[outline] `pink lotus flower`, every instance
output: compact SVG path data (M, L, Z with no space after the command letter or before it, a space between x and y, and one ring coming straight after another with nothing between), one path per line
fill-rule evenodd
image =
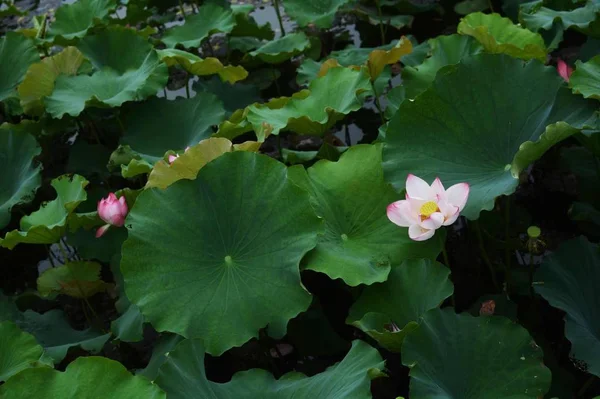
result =
M558 59L557 64L557 70L560 76L567 82L569 82L571 74L573 73L573 68L566 63L566 62L561 59Z
M168 156L168 160L169 164L172 164L178 157L179 159L179 154L174 154L176 155L170 155ZM186 147L184 153L188 151L190 147L188 147L190 146Z
M125 219L128 213L128 208L125 197L117 198L114 193L110 193L107 198L104 198L98 202L97 210L100 218L107 223L107 224L99 228L96 233L96 238L101 237L107 230L111 226L120 227L124 225Z
M469 193L469 185L465 183L460 183L452 186L446 190L438 177L431 186L419 177L409 174L406 183L406 200L401 200L390 204L387 208L387 217L395 224L402 227L409 227L408 233L410 238L416 241L423 241L432 237L438 228L454 223L465 206Z

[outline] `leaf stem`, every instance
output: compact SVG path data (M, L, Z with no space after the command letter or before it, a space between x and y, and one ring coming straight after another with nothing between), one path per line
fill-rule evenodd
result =
M377 94L375 86L373 81L371 79L371 85L374 95L374 99L375 105L377 109L380 116L381 122L383 126L385 123L384 116L383 118L383 113L381 105L378 94Z
M182 0L179 0L179 2L180 12L181 12L184 19L185 20L186 20L186 16L185 11L184 9Z
M62 260L63 265L66 264L69 260L69 258L66 250L63 245L61 240L60 239L57 243L57 245L60 251L63 258L63 262Z
M476 219L473 223L474 229L476 233L479 248L481 256L488 268L491 276L494 287L498 290L500 290L500 286L498 284L495 271L486 251L484 245L480 227L479 223Z
M283 24L282 19L280 12L279 5L279 0L273 0L274 6L281 32L282 37L284 37L286 34Z
M510 197L507 197L505 208L505 256L506 290L508 294L510 292L511 272L511 260L510 237Z
M189 100L190 96L189 81L189 74L190 73L186 74L186 80L185 85L186 91L186 95Z
M385 45L386 43L385 33L383 25L383 16L380 3L380 0L375 0L375 2L377 9L379 20L379 24L381 39L382 45Z

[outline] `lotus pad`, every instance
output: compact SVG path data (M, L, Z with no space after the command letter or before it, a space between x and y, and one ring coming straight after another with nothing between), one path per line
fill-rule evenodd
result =
M66 76L62 75L57 78L53 93L45 100L47 112L55 118L61 118L65 113L75 117L82 112L87 105L101 107L117 107L128 101L141 100L154 94L166 84L168 77L168 67L161 62L156 52L144 37L136 34L134 30L123 28L112 28L96 35L87 37L77 46L80 50L92 63L97 71L91 75Z
M249 55L258 58L264 62L272 64L278 64L302 53L310 47L310 42L307 36L302 32L298 33L293 33L272 41L268 42L257 49L249 53Z
M400 352L402 343L406 335L417 327L421 318L428 310L436 308L453 293L453 286L449 278L450 270L438 262L422 259L405 260L401 265L393 268L385 282L372 285L366 288L352 307L347 321L364 331L387 349L396 352Z
M233 152L224 154L203 167L195 180L182 180L164 189L145 190L138 198L126 221L130 236L123 245L121 266L128 298L138 306L148 321L159 331L171 331L187 337L197 337L205 339L207 352L217 355L232 347L241 345L258 334L259 329L269 325L276 331L284 331L288 320L307 308L311 297L300 284L299 263L304 254L315 246L321 224L309 205L308 194L287 180L287 171L284 165L268 157L246 152Z
M407 336L402 347L402 363L410 368L410 399L450 398L473 399L494 399L503 398L522 399L542 397L549 389L551 377L550 370L543 365L543 353L525 329L506 318L497 316L474 317L467 314L456 315L451 307L443 310L436 309L426 313L419 327Z
M115 0L79 0L71 4L65 4L58 8L55 16L56 20L51 25L46 36L48 40L62 42L84 37L88 32L88 30L98 23L102 19L108 16L111 11L116 8Z
M600 253L597 245L591 243L582 237L563 243L557 251L546 258L535 275L535 291L541 295L553 306L566 312L565 321L565 336L572 342L571 354L574 358L584 362L586 371L600 377L600 299L597 293L597 288L600 281Z
M166 399L166 394L158 387L143 377L131 375L125 367L116 361L101 357L80 357L68 365L64 372L59 371L48 368L38 368L25 370L12 378L7 383L0 387L0 397L7 399L39 398L52 399L95 399L100 398L123 399Z
M298 25L304 27L310 24L314 24L316 27L326 29L332 26L335 15L339 8L350 2L352 0L287 0L283 2L286 13L298 23Z
M197 14L187 16L184 25L172 27L166 31L161 40L170 48L172 48L179 44L186 48L199 47L202 41L214 33L228 33L234 28L235 22L232 11L223 8L214 4L209 3L200 7Z
M27 216L23 217L20 222L20 230L14 230L7 233L4 239L0 239L0 246L11 249L20 243L43 244L49 244L57 242L65 233L67 224L67 218L79 204L87 199L85 188L89 182L79 175L70 176L65 174L53 180L52 185L57 193L57 198L42 205L40 209Z
M2 170L0 177L0 229L5 227L10 221L10 210L16 204L32 199L34 191L37 189L41 182L40 174L40 168L33 166L33 160L42 151L34 137L25 132L19 132L6 129L0 129L0 167Z
M37 51L32 41L26 38L21 34L13 32L8 32L5 36L0 38L0 102L11 96L19 84L24 78L29 66L40 59Z
M541 35L515 25L508 18L504 18L497 14L485 14L478 12L470 14L462 19L458 27L458 33L472 36L480 42L487 52L494 53L502 53L527 60L530 59L538 59L543 62L546 60L547 51L545 45L544 40Z
M406 228L400 228L389 221L386 215L386 206L398 199L398 194L384 181L381 165L381 145L359 145L349 149L343 154L338 162L320 161L305 172L302 167L294 167L290 174L294 181L310 193L312 202L319 216L324 219L326 232L319 240L317 247L306 256L303 262L305 268L327 274L331 279L340 278L352 286L385 281L392 267L400 265L404 259L410 258L427 257L435 258L441 249L441 240L436 239L425 242L417 242L410 240Z
M496 196L512 194L517 186L519 172L554 144L575 133L592 121L594 105L570 93L554 68L546 67L534 60L527 63L504 55L479 54L465 59L459 64L442 68L431 87L412 101L404 101L389 124L383 154L385 178L399 191L403 189L408 172L432 182L437 175L446 186L465 181L470 184L470 196L463 213L470 219L477 219L481 210L491 210Z
M165 62L168 66L179 65L185 70L193 75L202 76L218 74L221 79L232 84L247 77L249 73L241 66L223 65L218 58L210 57L203 59L191 53L185 51L174 49L157 50L161 60Z
M288 373L276 380L271 374L264 370L254 369L235 374L230 382L222 384L212 382L207 379L204 364L204 349L201 340L185 340L178 344L173 351L168 354L166 361L161 367L156 381L167 393L169 399L212 398L217 399L242 398L281 399L320 399L343 398L371 398L369 371L383 368L384 363L376 350L364 342L354 341L351 350L341 362L316 375L309 377L297 372Z
M576 61L576 68L570 78L570 85L575 93L581 94L586 98L592 98L600 100L600 54L587 62L583 63L580 61Z
M4 382L10 377L22 370L32 367L38 367L45 364L40 361L44 352L43 348L39 345L33 336L20 330L15 324L9 321L2 321L0 325L0 382Z

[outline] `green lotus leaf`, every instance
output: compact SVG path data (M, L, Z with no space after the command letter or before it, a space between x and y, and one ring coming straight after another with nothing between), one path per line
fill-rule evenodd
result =
M382 72L385 66L398 62L400 58L411 53L412 51L412 44L406 37L402 37L395 46L388 50L375 49L370 53L366 64L372 81L376 80Z
M327 29L332 26L335 15L339 8L347 4L353 0L287 0L283 2L283 4L286 13L297 22L299 26L304 27L314 24L317 28Z
M5 227L9 223L11 215L10 211L14 205L31 200L35 191L41 183L40 171L40 167L34 167L33 159L40 154L41 149L33 136L23 131L15 131L9 128L6 129L4 124L0 129L0 168L2 172L0 179L0 229Z
M44 349L40 346L32 335L22 331L11 321L4 321L0 323L0 358L3 360L0 363L0 382L4 382L10 377L27 368L33 367L48 366L43 360Z
M163 158L167 150L179 150L183 151L186 147L195 145L202 140L210 137L213 133L212 127L218 125L224 120L225 114L222 103L211 93L201 92L191 99L181 98L172 101L162 98L153 97L143 103L131 104L123 108L121 119L124 127L125 133L120 142L121 145L128 146L145 161L151 164ZM126 164L127 162L113 160L113 164L117 162Z
M119 362L102 357L80 357L69 364L64 372L48 368L34 368L25 370L10 379L7 383L0 387L0 396L5 399L41 398L56 399L95 399L100 398L123 399L166 399L166 394L157 386L141 376L134 376Z
M248 14L255 9L253 5L232 5L231 8L234 14L235 20L235 26L229 36L236 37L244 37L255 38L265 40L271 40L274 38L275 34L268 22L259 26L253 17Z
M164 364L167 359L167 357L170 353L184 338L176 334L162 333L153 348L151 357L146 368L139 370L138 374L143 376L153 381L157 378L160 367Z
M347 10L354 13L361 18L367 20L372 25L378 25L382 24L385 26L391 26L397 29L410 28L414 19L414 17L410 15L379 15L378 8L359 5Z
M492 210L496 196L511 194L517 187L519 173L527 164L541 156L551 146L589 124L594 115L593 103L571 94L553 68L545 66L534 60L527 63L504 55L480 54L466 58L459 64L442 68L429 89L411 101L404 101L388 126L383 154L385 178L398 190L403 190L407 174L412 173L431 182L437 175L446 187L465 181L470 184L470 196L463 213L468 219L477 219L481 210Z
M386 282L374 284L365 288L361 295L351 308L347 321L359 328L376 340L385 348L394 352L400 352L402 343L406 335L417 327L422 316L429 310L436 308L453 293L453 284L449 279L450 271L447 267L435 261L423 259L405 260L401 265L393 267Z
M109 160L111 153L110 149L105 146L97 144L91 144L83 140L79 139L71 146L67 166L67 170L70 172L76 173L87 176L93 175L104 176L108 176L107 164Z
M122 315L111 323L111 331L116 338L124 342L140 342L143 338L143 328L144 318L138 307L134 305L130 305Z
M259 88L254 85L242 83L234 84L227 83L216 77L211 78L213 79L204 80L200 80L193 85L194 90L197 92L208 92L216 95L221 102L222 102L227 114L229 118L233 112L239 109L242 109L253 103L261 101L260 92Z
M207 397L218 399L239 398L281 399L286 398L293 399L366 398L371 397L370 388L370 374L372 370L383 369L384 363L377 351L362 341L354 341L351 349L343 360L319 374L309 377L297 372L288 373L277 380L266 370L254 369L235 374L230 382L222 384L207 380L204 364L204 348L201 340L186 340L179 343L167 357L166 362L161 366L156 383L164 389L170 399L202 398Z
M280 131L284 129L307 135L322 135L346 115L361 108L365 92L371 90L369 76L365 70L356 70L338 67L330 69L326 75L311 82L307 91L297 93L293 98L281 102L277 108L272 108L276 104L256 104L248 107L245 119L256 133L259 140L263 142L268 133L277 135ZM218 135L223 135L221 126Z
M583 7L576 8L566 11L557 11L544 6L544 1L540 0L525 3L520 6L519 19L526 28L534 32L545 31L558 31L562 38L562 31L572 28L599 38L598 30L593 28L593 23L597 20L600 15L600 4L596 1L587 1Z
M387 105L385 111L385 117L387 120L391 119L398 109L400 105L406 98L406 90L405 86L401 85L402 86L397 86L390 90L386 95Z
M426 313L417 329L407 336L402 347L402 363L410 368L410 397L417 399L440 397L449 397L465 399L488 399L507 398L522 399L543 397L550 387L551 375L550 370L544 366L542 350L536 345L526 329L506 318L497 316L474 317L466 313L456 315L452 308L430 310Z
M0 2L0 18L4 18L10 16L22 16L27 14L27 11L22 11L13 4L9 3L4 3Z
M600 253L597 245L590 243L585 237L579 237L564 243L553 253L544 259L542 265L535 274L535 291L546 299L551 305L560 309L566 313L565 320L565 333L571 344L571 356L585 363L585 371L600 376L600 320L598 316L600 301L598 297L596 288L600 279Z
M44 110L43 98L52 94L57 77L63 74L70 76L76 75L78 70L85 58L81 52L75 47L68 47L59 53L50 57L45 58L40 62L31 65L28 70L23 81L18 89L21 105L26 114L40 116Z
M458 33L460 34L472 36L480 42L487 52L492 53L502 53L527 60L532 59L538 59L543 62L546 60L547 52L544 40L541 35L530 31L513 24L510 19L502 17L498 14L485 14L479 12L470 14L463 18L458 26Z
M407 97L412 99L427 89L434 80L437 73L442 67L459 63L464 58L482 52L483 48L479 42L470 36L456 35L440 36L429 40L429 46L431 50L431 55L422 64L415 66L407 66L403 69L402 74L403 85L405 88Z
M20 223L20 230L14 230L7 233L4 239L0 239L0 246L11 249L20 243L41 244L49 244L57 242L66 232L68 216L72 213L79 204L87 199L85 188L89 182L80 175L64 175L52 180L51 184L57 193L57 198L42 205L40 209L29 215L22 217Z
M130 145L120 145L117 149L111 153L107 167L111 172L118 168L120 168L122 176L126 178L137 176L137 175L150 173L153 167L153 159L144 159L142 155L131 149Z
M574 93L582 94L586 98L592 98L600 100L600 54L588 61L584 63L580 61L576 61L576 68L570 78L570 87L572 87Z
M311 44L308 38L303 32L287 34L286 36L267 42L255 50L249 53L250 56L257 58L266 63L273 64L278 64L304 52L311 46Z
M73 261L57 267L50 268L43 272L37 280L37 285L40 295L47 296L54 294L64 294L76 298L87 298L105 290L109 285L100 279L101 266L99 263L87 261Z
M8 32L0 40L0 101L4 101L14 93L16 88L23 80L30 65L38 61L40 57L34 44L31 40L16 32Z
M165 189L146 189L138 198L126 221L130 238L123 244L121 266L128 298L139 307L146 318L158 331L169 331L188 337L204 338L209 353L217 355L258 335L258 330L268 325L276 331L284 331L288 320L307 308L310 303L310 296L301 285L298 267L301 257L316 245L317 235L321 230L321 223L310 207L308 194L287 180L287 170L283 164L265 156L240 151L224 154L203 167L195 180L182 180Z
M211 57L203 59L191 53L185 51L174 49L166 49L164 50L158 50L157 52L161 60L169 66L175 65L179 65L185 70L193 75L202 76L218 74L221 79L232 84L247 77L249 73L241 66L224 66L217 58Z
M392 267L399 266L403 260L410 258L434 258L439 254L443 240L435 239L424 242L417 242L410 239L406 228L400 228L389 221L386 214L387 205L399 199L394 191L383 179L383 171L381 167L381 145L358 145L350 148L343 154L338 162L320 161L306 171L301 167L290 168L290 175L294 182L311 194L311 201L318 214L325 222L325 234L321 236L315 249L307 254L303 262L304 268L327 274L331 279L340 278L348 285L370 284L386 281Z
M189 150L183 153L170 164L164 161L158 161L149 176L145 189L156 187L164 189L176 182L183 179L194 180L197 176L199 170L209 162L226 153L233 151L233 143L227 139L215 137L203 140L198 144L190 147Z
M64 4L56 10L55 20L51 25L46 34L46 40L61 44L82 38L86 35L91 28L99 24L102 20L109 16L111 12L115 10L116 4L114 0L79 0L71 4Z
M466 15L475 12L486 11L489 7L489 3L485 0L464 0L454 5L454 11L458 14L462 15Z
M70 325L65 315L61 310L55 309L42 314L37 313L30 310L23 313L23 319L17 321L17 325L23 330L33 335L40 344L44 347L46 354L52 358L55 363L60 363L66 356L69 348L78 346L87 351L94 353L99 352L110 337L110 334L102 334L91 329L81 330L74 330Z
M208 3L199 7L197 14L187 15L184 24L167 29L160 40L169 48L173 48L179 44L186 48L196 48L200 46L203 40L215 33L230 33L235 26L235 20L232 11L212 3Z
M56 80L54 90L45 100L47 112L54 118L61 118L65 113L75 117L80 114L86 106L107 107L117 107L128 101L141 100L156 93L165 86L168 79L168 67L161 62L156 52L148 41L129 28L113 27L93 36L86 37L79 43L78 48L91 62L97 71L91 75L66 76L61 74Z

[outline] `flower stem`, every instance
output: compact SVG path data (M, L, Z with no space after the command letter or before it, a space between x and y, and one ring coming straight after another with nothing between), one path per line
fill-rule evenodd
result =
M65 264L68 262L69 258L66 250L63 245L61 240L59 240L57 244L63 258L62 263Z
M189 74L187 74L186 77L186 81L185 85L186 89L186 95L189 100L190 96L189 81Z
M475 230L482 259L483 259L489 270L492 280L494 287L498 290L500 290L500 286L498 284L495 271L493 266L489 258L485 249L481 232L480 226L478 221L473 221L474 230Z
M451 270L450 262L449 259L446 248L445 243L444 241L442 248L442 252L444 260L445 265ZM454 292L453 293L451 296L451 302L453 307L456 307Z
M185 11L184 9L182 0L179 0L179 4L180 10L185 21L186 17Z
M279 6L279 0L273 0L274 4L275 11L278 19L278 21L280 28L282 37L284 37L286 35L281 16Z

